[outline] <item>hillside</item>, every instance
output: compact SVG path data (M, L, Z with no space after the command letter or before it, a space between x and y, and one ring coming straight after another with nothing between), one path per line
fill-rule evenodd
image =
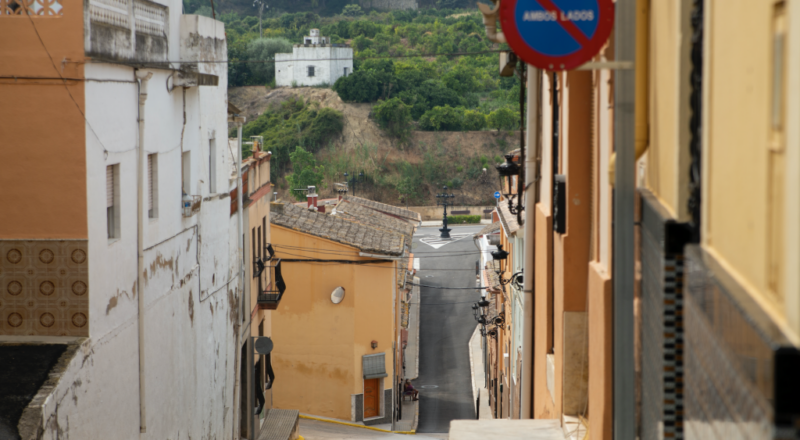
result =
M441 192L441 186L447 184L457 196L456 202L460 204L476 205L492 203L492 195L497 186L497 174L493 166L508 151L519 146L518 132L476 131L447 132L413 131L405 144L386 135L370 117L372 104L344 103L333 90L318 88L292 88L270 89L260 86L229 88L229 101L243 110L250 122L268 109L299 98L306 102L318 102L321 108L328 108L341 112L343 124L341 134L327 140L326 145L315 152L316 162L324 167L324 187L320 192L321 197L334 197L333 184L344 180L343 173L364 172L366 182L357 184L356 193L382 202L396 204L403 202L400 189L405 189L411 205L430 205L436 203L435 194ZM276 167L273 177L280 197L290 197L285 175L292 169Z

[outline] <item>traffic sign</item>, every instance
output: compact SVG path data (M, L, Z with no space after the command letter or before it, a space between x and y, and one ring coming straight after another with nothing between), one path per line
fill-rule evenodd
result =
M500 5L500 15L503 32L510 47L523 61L538 68L552 71L571 70L587 62L598 53L607 40L612 30L614 21L614 0L503 0Z
M496 191L494 194L494 198L497 199L498 199L502 196L501 195L500 191Z

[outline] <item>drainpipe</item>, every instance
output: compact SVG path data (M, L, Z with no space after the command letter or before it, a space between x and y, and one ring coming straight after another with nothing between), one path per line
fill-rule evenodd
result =
M136 69L135 76L139 83L138 104L138 145L137 188L137 283L138 305L138 346L139 368L139 396L140 418L140 433L146 433L145 359L144 340L145 327L144 316L145 309L144 292L144 277L143 273L144 267L144 224L143 220L144 208L144 172L145 154L144 145L145 123L145 102L147 98L147 86L149 79L153 76L152 72L143 72Z
M239 263L239 289L238 287L240 302L239 309L242 310L241 304L244 304L244 293L245 271L243 255L244 250L243 225L243 204L242 200L243 194L241 170L242 154L242 125L246 118L236 115L234 121L237 127L237 151L236 162L237 184L237 234L238 250L237 259ZM239 326L235 336L235 340L236 354L234 366L237 377L240 375L239 359L241 358L240 336L243 326ZM239 385L234 391L234 399L233 406L235 415L237 407L240 403L242 397L236 398ZM234 424L234 433L237 425L242 423ZM241 439L241 431L239 436ZM240 408L239 413L242 413Z
M533 382L534 330L533 326L534 312L534 251L535 233L534 226L536 198L536 182L538 175L536 168L539 139L538 130L539 70L528 65L527 82L528 93L527 100L527 125L528 141L526 146L525 163L525 182L524 201L526 219L524 223L524 257L523 302L522 358L520 409L520 419L526 419L533 418L532 408L533 400Z
M633 300L635 263L634 246L635 160L635 112L640 110L636 104L636 70L615 70L614 78L614 148L620 172L615 174L615 185L613 201L613 397L614 440L634 440L636 436L635 414L634 323ZM623 61L637 61L636 44L637 3L643 3L635 0L616 0L615 41L615 59Z
M649 39L649 2L638 1L636 5L636 15L637 23L635 32L636 36L635 51L636 55L635 68L635 103L636 111L634 116L635 134L635 162L647 151L649 144L649 106L648 102L649 82L649 63L648 59ZM609 182L614 186L616 163L616 151L611 156L609 163Z

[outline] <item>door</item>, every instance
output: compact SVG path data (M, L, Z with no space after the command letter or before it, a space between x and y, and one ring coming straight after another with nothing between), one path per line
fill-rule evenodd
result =
M380 413L379 408L380 408L379 379L368 379L364 380L364 419L378 417Z

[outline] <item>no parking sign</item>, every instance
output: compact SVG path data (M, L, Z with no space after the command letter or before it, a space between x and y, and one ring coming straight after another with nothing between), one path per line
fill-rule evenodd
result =
M596 55L608 39L614 24L614 0L502 0L500 6L500 15L503 32L510 47L523 61L538 68L551 71L570 70L582 65Z

